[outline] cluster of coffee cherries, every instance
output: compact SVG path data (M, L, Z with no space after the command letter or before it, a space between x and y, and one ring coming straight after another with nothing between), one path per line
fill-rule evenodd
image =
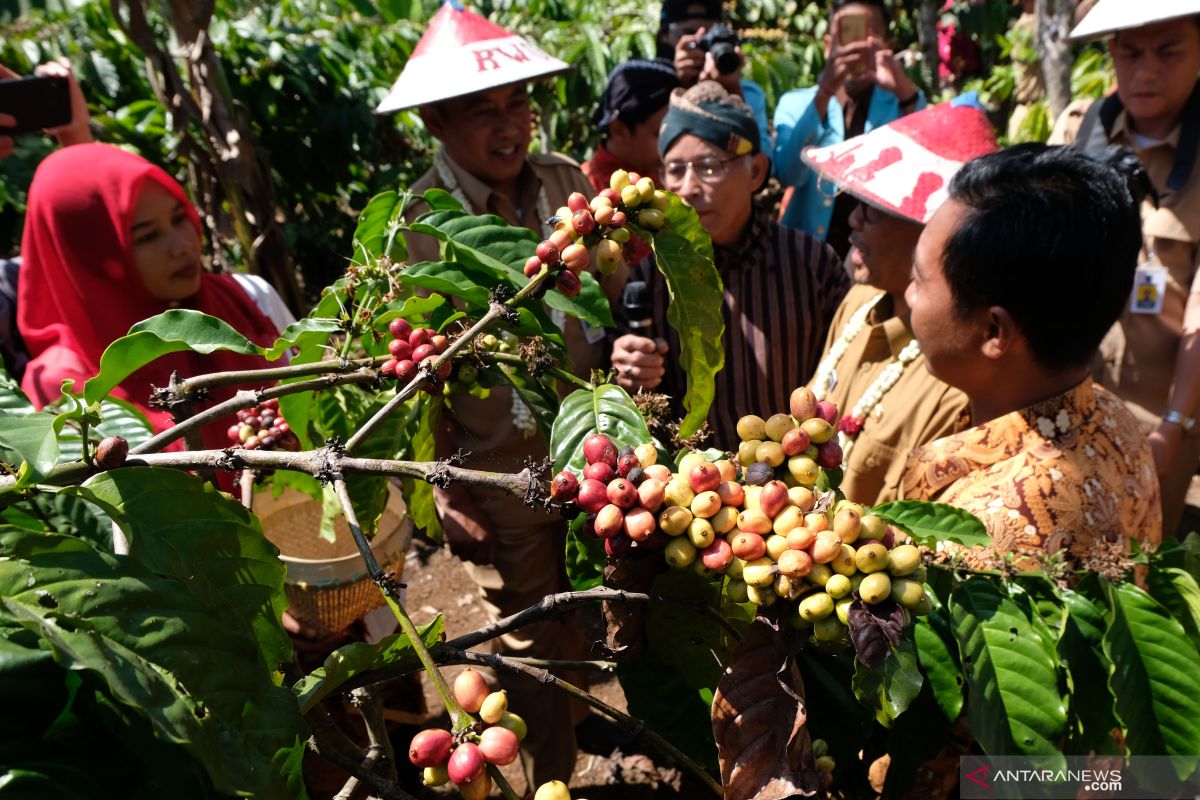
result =
M493 783L487 769L488 764L500 766L511 764L519 755L520 741L526 737L527 727L522 718L508 710L507 693L502 690L492 692L479 672L466 668L455 678L452 695L465 712L479 717L479 721L456 734L440 728L423 729L412 739L409 750L409 761L423 770L423 782L429 786L440 786L452 781L466 800L480 800L489 796Z
M397 379L403 385L415 377L422 362L440 355L449 345L448 337L429 328L419 327L415 328L404 318L396 318L389 323L388 329L393 338L387 345L391 356L380 368L384 377ZM438 381L427 381L421 388L431 393L442 392L442 382L448 378L452 369L452 363L448 361L439 368L436 377Z
M580 276L592 263L591 249L595 248L596 270L602 275L612 275L621 261L622 246L630 240L631 233L628 226L631 221L645 230L654 231L663 227L670 195L656 188L652 179L622 170L616 170L610 180L610 185L589 201L583 193L575 192L569 196L566 205L547 221L555 230L537 246L536 254L528 259L524 268L525 277L533 278L544 268L558 271L555 279L558 290L567 297L577 297L582 287Z
M728 458L711 461L699 451L681 457L677 472L655 464L657 451L650 445L620 450L605 435L593 434L583 441L587 465L581 482L570 471L557 474L551 484L551 499L564 503L574 502L587 516L585 528L604 540L609 557L623 557L636 548L663 549L666 562L675 569L691 568L707 578L724 580L724 591L732 602L769 606L784 600L789 621L797 628L811 629L817 642L848 644L847 614L855 598L872 605L891 599L914 615L928 614L932 607L925 590L921 553L878 516L818 485L823 471L840 466L841 455L830 418L838 418L835 405L817 402L808 388L797 389L791 397L789 413L740 420L739 464Z
M228 428L227 435L233 446L250 450L261 449L278 449L296 452L300 449L300 442L279 410L279 400L272 398L250 408L237 411L237 422Z
M652 443L618 449L609 437L595 432L584 439L583 452L587 463L582 472L582 481L571 471L562 471L553 478L550 491L551 499L559 503L574 503L587 514L585 530L604 540L606 552L610 557L624 557L631 549L656 550L665 547L669 539L658 528L655 512L663 504L667 484L672 474L669 467L657 464L657 450Z

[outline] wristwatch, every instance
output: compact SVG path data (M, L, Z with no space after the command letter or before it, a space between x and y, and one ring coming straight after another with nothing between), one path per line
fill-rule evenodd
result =
M1196 419L1184 415L1178 411L1174 410L1170 410L1161 417L1165 422L1178 425L1186 432L1190 432L1194 427L1196 423Z

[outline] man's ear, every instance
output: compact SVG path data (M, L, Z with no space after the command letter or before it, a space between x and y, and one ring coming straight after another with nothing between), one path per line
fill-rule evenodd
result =
M768 176L770 169L770 161L768 157L761 152L752 156L751 161L751 178L753 189L757 192L763 185Z
M985 319L987 326L983 341L980 347L981 355L996 362L1012 350L1021 336L1020 331L1012 317L1005 308L997 306L992 306L987 310Z
M618 118L613 120L608 126L606 131L603 132L603 136L611 142L621 143L627 140L632 134L630 127Z
M446 126L440 110L436 105L431 104L419 107L418 112L425 126L434 137L441 141L445 141Z

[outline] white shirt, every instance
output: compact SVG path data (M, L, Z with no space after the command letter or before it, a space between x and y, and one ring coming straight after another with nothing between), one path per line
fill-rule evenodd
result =
M276 326L277 330L281 332L289 325L297 321L270 283L260 276L243 273L232 273L232 277L254 302L260 311Z

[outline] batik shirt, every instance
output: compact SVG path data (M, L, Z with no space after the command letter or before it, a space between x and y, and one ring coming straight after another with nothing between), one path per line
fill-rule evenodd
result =
M904 499L934 500L963 508L981 518L993 540L990 552L976 549L965 553L968 565L993 567L1002 554L1012 551L1017 568L1035 568L1043 555L1067 548L1070 561L1086 568L1117 548L1124 551L1130 538L1154 546L1161 541L1161 515L1158 484L1150 449L1133 416L1115 396L1088 379L1063 394L937 440L914 451L907 464L901 488Z

